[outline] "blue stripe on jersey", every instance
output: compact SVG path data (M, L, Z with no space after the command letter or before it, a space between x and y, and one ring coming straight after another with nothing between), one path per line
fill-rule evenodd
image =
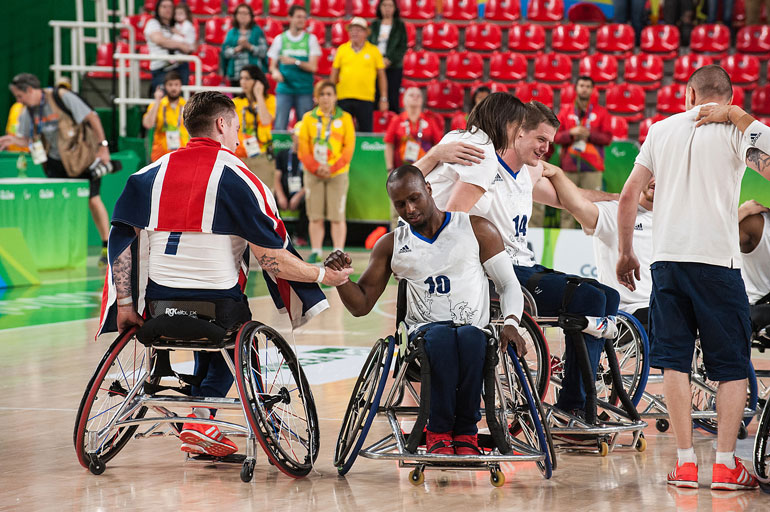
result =
M161 165L159 164L154 167L141 174L135 174L129 177L123 192L116 203L113 211L112 220L114 226L119 222L143 228L149 225L151 211L152 193L146 193L145 191L151 191Z
M179 245L182 232L170 232L168 237L167 242L165 249L164 254L171 255L176 255L178 250Z
M445 217L444 221L441 226L437 231L432 239L427 238L417 232L410 226L410 229L413 235L426 242L432 245L437 239L440 234L448 224L450 220L451 216L451 212L445 212Z
M519 171L514 172L503 160L499 155L496 155L499 163L514 179L516 179L518 174L519 173L521 169L519 169Z

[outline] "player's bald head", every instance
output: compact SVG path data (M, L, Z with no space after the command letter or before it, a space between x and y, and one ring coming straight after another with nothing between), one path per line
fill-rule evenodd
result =
M394 188L406 185L410 188L418 188L421 190L425 190L427 185L421 170L413 165L402 165L391 172L387 180L386 186L389 191Z
M723 68L718 65L707 65L696 70L690 77L687 83L687 87L693 89L697 98L704 100L708 99L728 101L732 96L732 84L729 75Z

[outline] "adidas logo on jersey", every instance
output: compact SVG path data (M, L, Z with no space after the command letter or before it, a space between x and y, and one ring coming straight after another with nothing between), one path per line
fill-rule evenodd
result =
M496 182L502 182L503 180L503 179L499 173L494 177L493 183Z
M399 254L401 254L411 252L411 249L407 246L409 245L405 245L399 250Z
M643 231L642 223L640 223L634 226L634 230L641 231Z
M756 143L758 139L761 135L761 133L751 133L750 136L750 142L752 146L756 146Z

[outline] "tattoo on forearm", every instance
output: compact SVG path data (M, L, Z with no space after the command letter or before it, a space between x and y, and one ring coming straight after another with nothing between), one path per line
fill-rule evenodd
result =
M750 148L747 153L746 160L748 165L760 173L763 173L770 170L770 156L757 148Z
M123 297L131 296L132 291L131 286L131 271L132 267L131 256L131 251L129 247L114 261L112 269L113 273L113 277L115 284L118 296Z
M277 275L280 271L280 267L276 257L275 257L265 255L259 258L259 263L262 269Z

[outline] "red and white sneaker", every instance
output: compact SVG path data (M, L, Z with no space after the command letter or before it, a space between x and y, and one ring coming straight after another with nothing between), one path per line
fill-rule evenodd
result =
M432 454L453 455L455 454L455 450L452 444L452 437L451 432L439 433L435 433L427 429L426 434L426 447L427 453Z
M453 437L453 446L456 455L481 455L482 453L478 445L478 438L476 433L472 435L457 435Z
M181 451L194 455L202 455L207 454L203 447L199 445L186 443L182 443L181 447Z
M758 481L743 465L739 458L735 457L736 468L732 469L723 464L714 464L711 488L713 490L746 490L755 489L759 487Z
M216 425L209 425L193 423L185 423L179 437L182 442L188 445L195 445L202 448L206 454L217 457L224 457L232 454L236 452L238 448L235 444L221 433ZM191 448L186 449L183 443L182 450L188 452L192 452ZM187 418L196 419L195 414L189 414Z
M677 464L674 470L667 477L667 484L682 488L698 488L698 466L694 463L686 463L679 465L677 460Z

